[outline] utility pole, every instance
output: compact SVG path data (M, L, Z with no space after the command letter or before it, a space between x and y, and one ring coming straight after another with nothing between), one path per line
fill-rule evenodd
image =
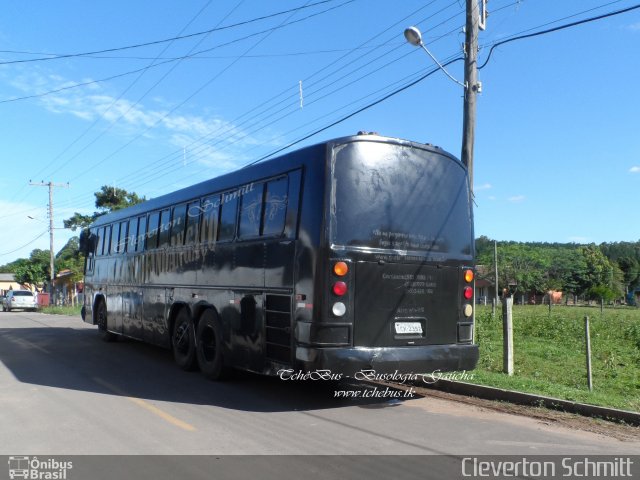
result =
M480 16L478 5L478 0L466 0L466 19L464 53L465 55L464 78L465 87L463 113L463 132L461 158L463 164L467 166L471 190L473 193L473 157L476 115L476 95L481 92L481 83L478 82L477 71L478 35Z
M69 183L63 184L58 184L51 182L46 182L34 183L30 181L30 186L47 186L49 189L49 222L50 244L50 275L51 279L49 288L50 292L50 303L53 299L53 281L55 277L55 269L54 260L55 256L54 249L54 221L53 198L53 190L55 187L62 188L69 188Z

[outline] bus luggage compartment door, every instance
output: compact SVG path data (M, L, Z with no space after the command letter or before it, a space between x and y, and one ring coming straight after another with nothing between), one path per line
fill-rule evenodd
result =
M364 262L358 262L356 266L355 285L354 331L354 346L368 346L372 347L447 344L457 344L457 325L460 306L458 268L419 264L400 264Z

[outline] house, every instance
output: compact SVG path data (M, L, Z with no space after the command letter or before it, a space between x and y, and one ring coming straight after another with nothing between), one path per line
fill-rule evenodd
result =
M82 302L82 295L84 284L83 282L75 282L73 279L73 271L66 269L58 272L53 283L53 292L54 304L74 305Z
M35 291L30 285L22 284L18 283L15 279L15 274L11 273L0 273L0 295L4 295L10 290L28 290Z
M475 293L476 302L485 305L490 304L495 297L494 275L483 265L476 266Z

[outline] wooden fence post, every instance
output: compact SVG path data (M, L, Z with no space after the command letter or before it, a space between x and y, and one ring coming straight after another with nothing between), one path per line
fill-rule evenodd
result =
M585 330L586 352L587 381L589 390L592 391L593 387L592 382L591 359L590 331L589 322L589 316L584 316L585 324Z
M513 309L513 296L506 294L503 299L502 307L503 317L503 371L510 376L513 375L514 368L513 333L513 317L512 313Z

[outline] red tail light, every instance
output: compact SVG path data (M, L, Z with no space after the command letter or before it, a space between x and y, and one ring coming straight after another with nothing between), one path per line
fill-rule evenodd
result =
M333 284L333 293L338 296L342 296L346 294L347 290L347 286L345 282L339 281Z

